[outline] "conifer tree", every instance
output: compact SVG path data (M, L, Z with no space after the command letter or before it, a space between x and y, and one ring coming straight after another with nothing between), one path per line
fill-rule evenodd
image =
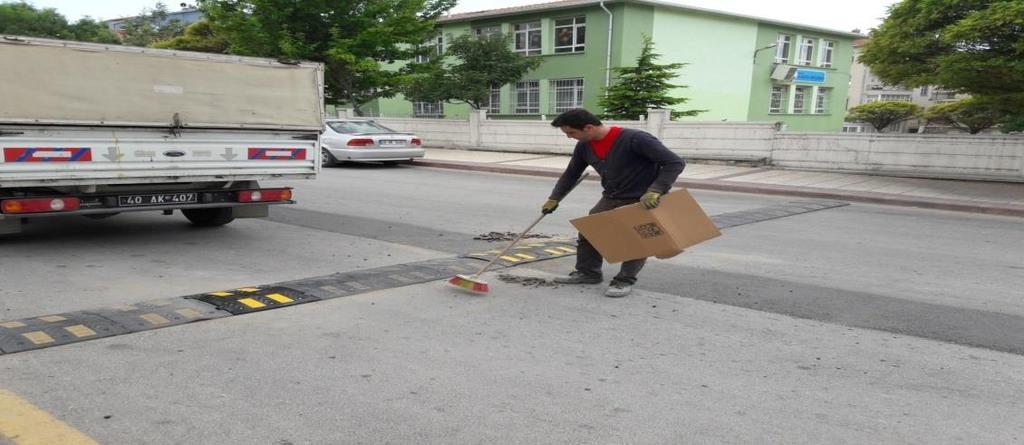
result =
M688 88L684 85L676 85L669 82L677 76L677 72L687 64L683 63L661 64L654 63L661 55L654 53L652 39L645 36L642 51L636 62L636 66L612 68L618 80L605 91L605 95L598 104L604 109L603 117L610 119L635 120L646 114L649 108L660 108L671 109L674 105L685 104L689 99L682 97L673 97L669 91L676 88ZM689 110L681 111L672 109L671 116L675 118L686 116L695 116L708 110Z

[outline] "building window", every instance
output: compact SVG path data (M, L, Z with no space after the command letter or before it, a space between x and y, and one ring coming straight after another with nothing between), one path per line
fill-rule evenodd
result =
M583 103L584 81L581 77L574 79L563 79L553 80L550 82L552 101L555 113L559 113L577 108L582 108Z
M803 38L800 45L799 58L799 64L802 65L808 66L812 64L812 58L814 46L814 40L809 38Z
M443 117L443 102L413 102L414 114L415 117L432 118L438 118Z
M492 35L499 34L501 33L501 29L500 25L493 25L489 26L485 26L476 28L474 30L475 35L479 37L488 37Z
M866 103L882 101L911 102L912 100L911 94L881 94L879 95L869 95L866 99Z
M784 113L786 110L786 103L788 96L788 87L784 86L774 86L771 91L770 100L769 113Z
M920 96L925 97L927 97L929 93L929 86L925 85L927 86L922 86L920 89Z
M555 42L554 53L565 53L580 52L584 51L585 43L585 17L576 17L569 19L561 19L555 20L554 33L555 31Z
M836 41L823 40L821 44L819 65L822 67L832 67L833 63L834 53Z
M501 94L501 89L500 85L492 85L490 89L488 101L487 105L484 108L488 114L499 114L501 110L500 101Z
M514 31L515 51L529 55L537 55L541 54L541 25L539 21L537 22L522 23L514 25Z
M516 100L514 109L516 114L537 114L540 112L539 99L540 95L539 88L539 81L525 81L517 82L515 86L515 96Z
M795 88L793 108L793 113L798 114L806 113L805 112L806 101L809 95L810 87L803 86L799 86Z
M790 35L779 34L777 38L776 47L775 63L779 63L784 64L789 63L789 56L792 40L792 36Z
M831 88L819 88L817 95L815 98L815 103L814 114L827 114L829 110L831 94Z
M438 36L428 40L421 45L421 48L425 50L416 56L415 61L417 63L425 63L434 58L442 55L444 51L443 44L443 36Z

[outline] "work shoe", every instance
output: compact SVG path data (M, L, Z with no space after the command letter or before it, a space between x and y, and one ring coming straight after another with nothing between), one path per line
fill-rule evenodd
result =
M606 291L605 296L613 298L619 298L624 297L630 294L632 289L632 285L628 283L619 281L612 281Z
M578 271L573 271L568 276L554 277L553 282L560 284L595 284L600 283L604 280L599 276L591 276Z

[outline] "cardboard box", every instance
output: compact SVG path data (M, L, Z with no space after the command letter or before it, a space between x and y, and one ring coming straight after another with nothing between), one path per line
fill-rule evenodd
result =
M634 204L572 220L570 221L584 237L602 254L606 261L613 263L648 257L669 258L679 254L684 249L720 235L719 230L689 193L684 188L662 196L659 206L651 211L638 204Z

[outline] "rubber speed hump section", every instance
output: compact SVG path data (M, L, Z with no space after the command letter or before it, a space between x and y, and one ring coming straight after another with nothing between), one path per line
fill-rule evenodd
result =
M719 229L722 229L755 223L802 214L823 210L847 206L849 202L826 200L813 200L789 202L778 205L715 215L710 217Z
M202 303L176 298L171 298L92 310L71 312L7 321L0 321L0 353L7 354L68 344L135 332L190 323L196 321L223 317L229 315Z
M288 287L274 286L259 286L206 293L189 296L184 298L201 301L233 315L244 314L306 303L321 300L319 298Z
M556 258L576 254L576 245L575 241L564 239L557 239L538 242L520 243L498 258L497 264L507 267ZM504 247L496 249L468 254L463 257L486 261L490 261L500 254Z

